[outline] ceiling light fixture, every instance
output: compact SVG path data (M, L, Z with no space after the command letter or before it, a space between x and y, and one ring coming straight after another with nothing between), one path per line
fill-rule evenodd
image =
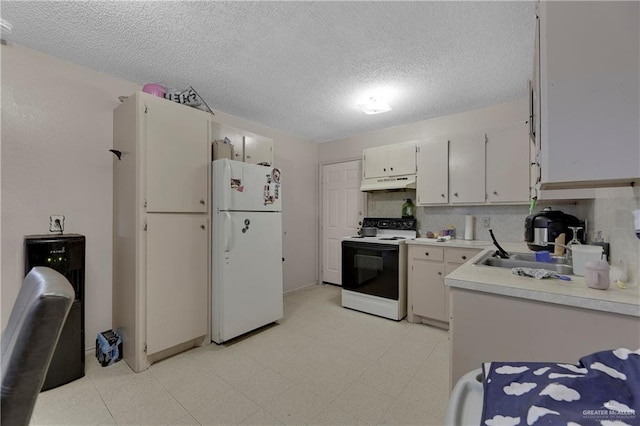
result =
M392 110L392 109L387 102L379 98L374 97L370 97L366 102L357 105L364 113L369 115L381 113L386 112Z

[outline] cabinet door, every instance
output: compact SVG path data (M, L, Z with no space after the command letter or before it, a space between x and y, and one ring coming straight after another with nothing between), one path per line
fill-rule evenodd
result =
M524 122L522 125L512 129L508 129L487 134L486 157L487 198L490 203L526 202L529 198L529 172L530 168L529 159L530 154L529 129Z
M640 3L636 1L602 2L544 2L539 2L540 10L541 86L542 188L546 189L621 184L627 185L640 177L640 127L637 120L640 115L640 78L640 50L638 46L640 22Z
M449 179L448 172L449 140L434 140L421 142L418 147L417 158L416 194L418 205L439 204L448 203L448 189Z
M412 144L405 145L389 146L387 153L387 160L386 171L388 176L397 176L415 174L416 172L416 146Z
M236 161L243 161L243 138L242 131L236 128L211 121L210 128L210 141L227 139L233 146L234 152L234 156L232 159Z
M449 163L450 201L453 203L484 203L486 194L485 191L485 134L473 134L456 137L451 139L449 145Z
M146 333L147 353L152 354L207 334L208 324L207 318L208 306L208 233L208 216L200 214L147 214L146 246L147 251L146 264L147 279L146 284Z
M434 262L412 259L412 264L411 301L413 314L419 315L424 317L448 322L448 318L445 317L444 298L444 273L445 267L444 263L438 262Z
M363 149L363 178L369 178L387 176L387 147L382 147L380 148L373 148Z
M183 105L150 96L142 99L146 107L143 116L144 141L146 154L146 194L147 212L207 212L208 190L208 168L210 160L210 144L208 140L209 122L208 114Z
M244 138L244 161L248 163L258 164L271 166L273 163L273 140L263 136L251 134L247 134Z

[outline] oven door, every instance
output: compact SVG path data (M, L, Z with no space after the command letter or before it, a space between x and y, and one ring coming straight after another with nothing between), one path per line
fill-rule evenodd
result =
M394 300L399 300L399 246L383 244L342 241L342 283L343 289Z

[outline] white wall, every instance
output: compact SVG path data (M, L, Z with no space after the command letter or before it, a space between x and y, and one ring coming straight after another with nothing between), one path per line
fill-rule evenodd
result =
M2 326L4 330L23 277L23 235L48 233L49 214L66 215L65 233L81 233L87 237L86 266L86 347L93 347L97 332L112 328L112 170L113 155L107 151L112 147L112 111L119 103L117 97L139 90L140 86L12 43L1 47L2 94L1 201L1 308ZM317 281L317 231L308 225L317 223L317 145L220 112L215 113L220 121L274 138L275 142L276 164L282 167L288 183L284 197L283 227L287 234L284 240L285 265L284 276L286 290L310 284Z
M517 101L430 119L362 134L334 141L319 144L318 158L320 163L329 163L343 161L348 159L361 158L361 150L365 148L409 141L484 130L506 126L518 122L526 121L529 115L527 99Z

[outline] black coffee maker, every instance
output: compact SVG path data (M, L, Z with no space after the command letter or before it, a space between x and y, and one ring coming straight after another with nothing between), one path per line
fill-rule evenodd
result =
M565 235L565 244L574 238L573 231L569 227L582 227L577 232L577 238L581 243L585 243L585 223L574 216L564 213L559 210L552 210L550 206L535 214L527 216L525 223L524 239L527 244L529 249L536 251L545 250L553 250L553 245L548 243L554 243L557 237L564 233Z

